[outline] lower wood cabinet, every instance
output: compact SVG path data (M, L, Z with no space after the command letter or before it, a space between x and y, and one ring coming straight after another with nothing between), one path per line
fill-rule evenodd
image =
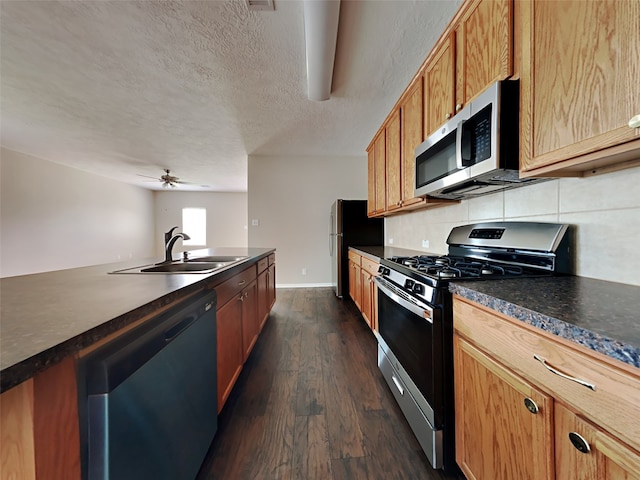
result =
M499 480L525 479L540 480L553 478L553 399L497 363L456 334L454 342L456 434L456 461L468 478Z
M640 479L640 373L637 369L536 329L504 315L454 295L454 357L456 432L456 460L468 479L482 480L543 479L578 480ZM550 366L566 376L560 376L549 370Z
M218 411L221 411L248 357L257 341L260 332L275 301L275 255L271 254L229 279L215 286L218 297L217 322L218 394Z
M372 278L377 274L379 265L378 263L353 251L349 251L349 293L352 299L362 314L364 319L372 330L377 331L377 288Z
M640 455L602 430L584 419L564 405L556 402L555 411L556 478L561 479L584 480L596 479L600 480L627 479L640 479Z

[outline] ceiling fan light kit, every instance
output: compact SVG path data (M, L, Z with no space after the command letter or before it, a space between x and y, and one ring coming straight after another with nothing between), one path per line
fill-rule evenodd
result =
M336 47L340 6L340 0L304 0L304 14L308 92L308 99L316 101L328 100L330 96Z

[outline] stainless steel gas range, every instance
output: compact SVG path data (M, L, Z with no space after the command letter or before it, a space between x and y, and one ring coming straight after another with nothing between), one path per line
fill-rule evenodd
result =
M454 433L452 297L447 286L452 281L557 275L570 272L569 238L567 225L529 222L493 222L454 227L447 240L449 255L423 255L412 257L383 258L375 281L378 287L378 365L426 455L434 468L455 469Z

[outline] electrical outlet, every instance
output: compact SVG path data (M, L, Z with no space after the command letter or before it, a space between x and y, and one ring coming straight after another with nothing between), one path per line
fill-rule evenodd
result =
M307 275L307 268L302 268L301 273L303 275Z
M259 226L259 219L252 219L251 224L253 226Z
M429 240L423 239L422 242L422 247L424 248L428 248L430 247L430 243Z
M391 246L394 242L394 239L393 238L389 238L388 241L388 242Z

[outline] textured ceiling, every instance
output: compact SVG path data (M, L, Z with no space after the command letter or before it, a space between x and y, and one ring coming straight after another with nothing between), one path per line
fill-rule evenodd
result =
M250 12L244 0L170 1L64 1L0 0L0 46L1 142L4 147L146 188L158 188L159 183L145 181L140 175L159 177L165 167L182 180L202 184L215 191L247 191L247 155L282 155L300 157L316 155L363 156L366 146L456 10L461 0L342 0L331 100L316 103L307 99L303 7L301 0L275 0L275 12Z

